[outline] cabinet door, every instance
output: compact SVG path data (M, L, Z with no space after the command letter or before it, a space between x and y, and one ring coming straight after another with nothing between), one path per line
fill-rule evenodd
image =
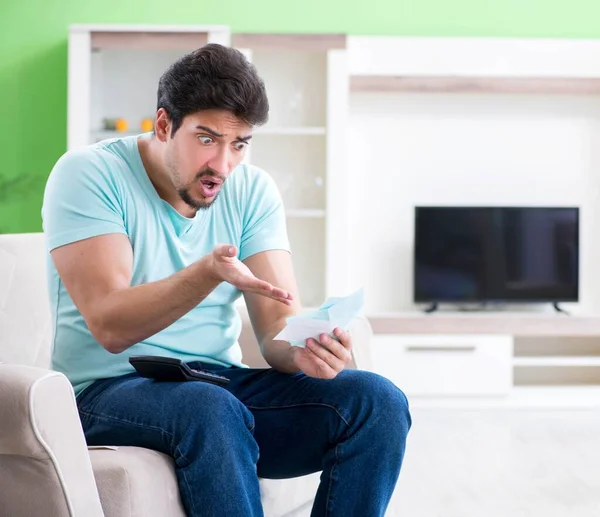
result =
M442 396L447 395L503 395L508 393L512 385L512 358L513 340L511 336L485 335L384 335L380 334L373 337L373 358L375 370L391 380L408 395Z

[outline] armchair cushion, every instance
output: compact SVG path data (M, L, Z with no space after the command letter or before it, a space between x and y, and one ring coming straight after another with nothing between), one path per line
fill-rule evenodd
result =
M108 448L92 448L89 452L105 517L186 517L180 498L173 462L171 458L159 452L139 447L126 447Z
M22 516L39 514L39 509L44 507L44 515L50 517L65 515L99 517L103 515L93 476L92 469L82 429L77 413L72 386L64 375L35 367L0 364L0 485L2 489L0 500L0 515Z
M186 517L180 498L173 462L167 455L147 449L136 447L123 447L91 448L90 455L105 517ZM283 517L307 505L308 514L318 487L320 472L309 476L283 480L260 480L261 497L265 514L270 517ZM280 497L282 493L286 494L285 498Z

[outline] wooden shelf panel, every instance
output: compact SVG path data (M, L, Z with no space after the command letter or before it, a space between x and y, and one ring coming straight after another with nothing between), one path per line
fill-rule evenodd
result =
M286 216L290 218L308 218L312 219L317 218L324 218L326 215L326 211L323 209L290 209L286 211Z
M416 313L391 313L393 314L367 315L373 329L374 333L385 334L500 334L511 335L516 337L523 336L539 337L550 336L571 336L575 337L592 336L600 336L600 317L549 315L523 315L519 314L477 315L428 315Z
M120 49L149 50L192 50L200 47L204 45L208 42L208 34L204 32L192 33L194 32L105 32L91 32L91 46L93 50Z
M350 91L361 92L402 92L425 93L497 93L520 94L553 94L576 95L600 95L600 78L593 78L513 77L465 77L443 76L365 76L351 76L350 83Z
M591 366L596 367L600 367L600 356L552 356L542 357L539 356L535 357L513 357L513 366L524 367L552 367L556 366L563 367L586 367Z
M330 49L346 49L347 37L343 34L287 34L239 33L232 35L232 46L235 48L249 48L254 51L259 50L275 50L326 51Z
M314 135L316 136L321 135L326 135L326 128L323 126L292 126L288 127L282 126L276 126L272 127L266 126L264 127L256 128L253 133L257 135L278 136L283 136L287 135L291 136Z

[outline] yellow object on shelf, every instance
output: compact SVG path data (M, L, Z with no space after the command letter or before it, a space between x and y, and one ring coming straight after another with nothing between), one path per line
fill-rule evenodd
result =
M117 118L115 121L115 130L118 132L126 132L128 128L128 123L126 119L121 118Z
M141 130L144 132L149 132L153 131L154 123L153 119L148 118L144 118L141 122Z

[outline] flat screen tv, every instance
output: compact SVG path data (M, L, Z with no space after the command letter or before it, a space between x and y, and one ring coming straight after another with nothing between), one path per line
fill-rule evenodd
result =
M434 303L453 302L556 302L579 301L579 209L574 207L458 207L420 206L415 208L414 287L414 301Z

